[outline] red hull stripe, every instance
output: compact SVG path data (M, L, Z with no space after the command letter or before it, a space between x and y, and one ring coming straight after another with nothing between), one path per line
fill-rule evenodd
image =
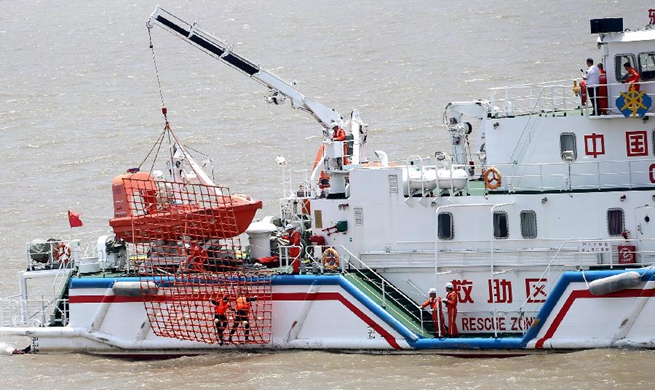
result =
M337 292L327 292L323 293L277 293L273 294L273 301L331 301L335 300L340 302L358 317L379 334L395 349L401 349L395 338L386 330L373 320L347 299ZM95 303L143 303L143 297L136 296L134 297L129 296L103 295L74 295L69 298L70 304Z
M324 301L333 300L338 300L364 322L378 333L395 349L400 350L400 346L392 335L359 309L354 304L337 292L327 292L325 293L279 293L273 294L273 300L282 301L295 301L320 300Z
M576 299L582 299L593 298L597 299L612 298L626 298L647 297L651 297L655 296L655 289L649 289L645 290L639 289L630 289L600 296L595 296L590 293L589 290L573 290L559 312L542 338L538 340L535 346L537 348L543 348L544 342L552 337L563 320Z

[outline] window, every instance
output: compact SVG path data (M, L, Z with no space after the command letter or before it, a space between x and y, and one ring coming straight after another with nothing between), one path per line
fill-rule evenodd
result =
M314 222L315 226L317 229L321 229L323 228L322 219L322 210L314 210Z
M453 219L452 214L447 212L443 212L438 214L438 239L453 239L454 235L453 223Z
M396 175L389 175L389 187L390 193L397 193L398 191L398 176Z
M358 226L363 226L363 208L354 208L354 213L355 225Z
M642 80L647 81L655 79L655 52L648 52L646 53L640 53L638 59L639 59L640 77Z
M536 212L532 210L525 210L520 212L521 231L522 237L528 239L537 237L537 227Z
M608 232L610 236L621 236L625 229L624 213L622 209L618 208L608 209L607 214L607 220Z
M576 138L574 133L560 133L560 151L561 157L563 161L575 161L577 158L577 153Z
M624 64L627 62L633 67L638 68L636 60L634 54L621 54L615 56L615 64L614 62L615 70L615 76L617 81L620 82L628 77L628 75L624 68Z
M507 213L503 211L495 211L493 215L493 220L494 238L508 238L508 222Z

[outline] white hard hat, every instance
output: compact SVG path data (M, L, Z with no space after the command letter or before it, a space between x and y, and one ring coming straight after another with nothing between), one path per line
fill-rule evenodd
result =
M436 289L434 288L430 288L428 292L428 294L436 294Z
M332 122L330 125L331 128L338 127L338 123L336 122Z
M445 284L445 288L448 289L454 289L454 287L452 283L450 282L448 282Z
M290 230L294 229L294 226L291 224L287 224L285 228L285 230Z

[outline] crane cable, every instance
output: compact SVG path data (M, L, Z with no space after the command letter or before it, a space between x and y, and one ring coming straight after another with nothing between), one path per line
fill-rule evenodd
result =
M165 120L166 127L170 126L167 118L167 109L164 101L160 78L157 64L156 59L154 47L152 40L151 30L150 26L147 26L149 37L149 48L151 49L156 78L159 90L160 97L162 105L162 109L161 110Z

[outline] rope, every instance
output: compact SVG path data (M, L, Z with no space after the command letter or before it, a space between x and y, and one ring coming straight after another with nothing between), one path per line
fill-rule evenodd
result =
M161 101L162 105L162 113L164 117L167 128L168 126L167 111L163 96L163 94L158 68L156 61L155 51L154 50L154 46L152 42L151 28L148 28L149 40L149 48L151 49L156 78L158 86Z

